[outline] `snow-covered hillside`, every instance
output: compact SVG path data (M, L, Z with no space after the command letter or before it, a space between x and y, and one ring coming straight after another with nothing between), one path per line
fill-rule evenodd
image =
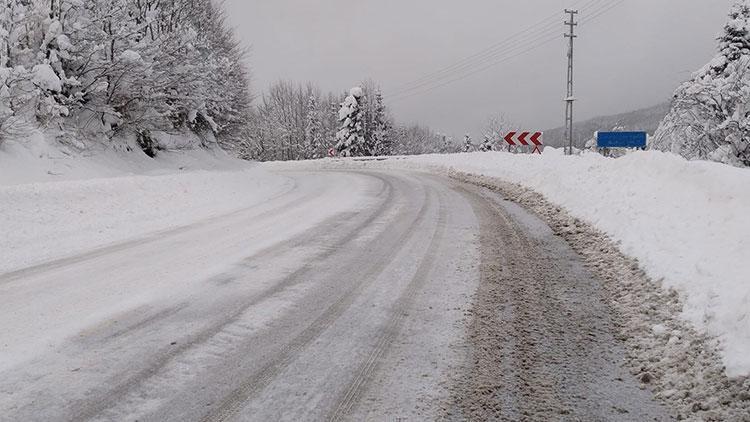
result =
M132 152L98 151L89 157L62 147L53 147L41 138L34 142L22 144L9 142L0 147L0 273L72 255L163 230L172 229L260 203L291 188L291 180L269 174L251 163L232 158L220 150L203 150L163 153L155 160L138 151Z
M591 139L596 131L609 130L615 128L619 128L630 131L644 131L653 135L670 109L670 102L665 102L655 106L628 112L613 115L601 116L583 121L576 122L574 129L574 141L579 142L578 147L583 147L587 140ZM562 148L566 146L566 128L564 126L544 131L544 137L545 145Z
M719 338L723 346L725 364L729 375L750 374L750 264L750 226L746 223L750 210L750 171L712 162L691 162L672 154L651 151L634 153L619 159L609 159L596 154L569 157L549 147L542 156L520 155L499 152L390 158L384 161L320 161L318 165L350 167L377 167L423 169L441 172L456 171L499 178L531 189L612 237L624 253L638 259L651 278L681 293L685 304L683 316L696 326Z

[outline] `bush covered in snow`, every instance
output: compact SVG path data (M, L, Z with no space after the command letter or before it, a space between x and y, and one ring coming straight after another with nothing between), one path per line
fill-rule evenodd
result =
M118 0L6 0L0 10L0 137L21 123L45 129L54 128L58 135L92 139L135 138L153 132L206 134L205 139L217 139L232 146L245 131L250 100L247 76L241 60L243 52L224 23L222 11L209 0L142 1Z
M729 15L730 19L719 39L719 54L708 64L694 75L692 79L679 87L675 94L672 109L656 132L652 148L677 153L689 159L708 159L738 166L750 166L750 0L739 0L733 6Z

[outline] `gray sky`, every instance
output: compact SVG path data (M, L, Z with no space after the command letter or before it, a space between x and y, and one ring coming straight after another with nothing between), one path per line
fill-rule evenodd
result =
M243 43L252 48L247 62L253 71L253 89L260 94L276 80L312 81L327 91L342 92L366 78L373 78L391 98L402 86L481 51L521 31L525 33L496 57L503 59L532 44L539 31L523 31L530 26L550 17L541 28L559 26L559 39L455 83L389 104L399 123L424 123L436 130L459 136L468 131L477 137L488 115L501 112L528 129L546 129L563 124L567 45L563 36L563 9L572 5L583 8L578 20L592 19L593 14L615 0L461 0L224 0L230 21ZM577 119L628 111L667 100L679 82L687 78L715 54L716 42L732 0L625 0L611 11L578 27L576 45L576 75ZM464 73L452 73L448 81Z

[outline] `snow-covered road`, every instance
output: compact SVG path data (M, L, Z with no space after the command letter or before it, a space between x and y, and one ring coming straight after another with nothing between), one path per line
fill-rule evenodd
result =
M538 219L485 190L436 176L402 171L319 171L279 172L289 188L255 205L168 230L0 275L0 420L175 420L357 420L518 417L521 413L544 419L564 414L588 420L665 419L664 411L621 365L624 352L615 335L603 293L570 249Z

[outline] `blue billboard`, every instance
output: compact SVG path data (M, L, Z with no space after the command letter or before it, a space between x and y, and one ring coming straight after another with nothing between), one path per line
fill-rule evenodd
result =
M645 148L647 145L647 140L648 136L646 132L597 132L597 147L602 148Z

